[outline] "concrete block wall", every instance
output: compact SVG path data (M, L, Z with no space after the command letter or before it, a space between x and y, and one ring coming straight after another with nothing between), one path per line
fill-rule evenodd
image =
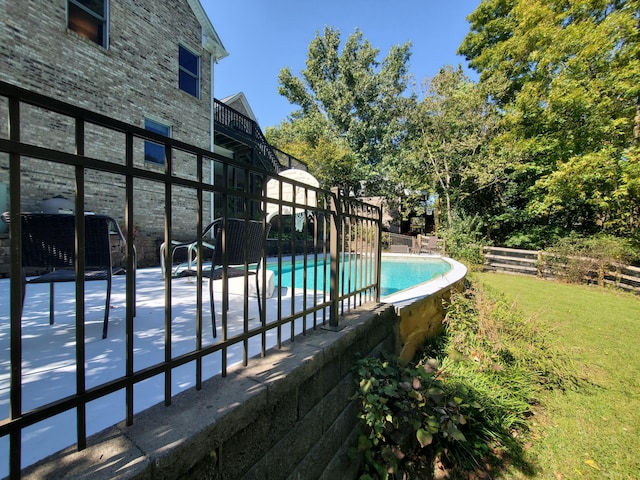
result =
M345 329L337 331L317 329L278 350L269 351L265 358L251 359L248 367L233 367L226 377L216 377L205 382L201 391L190 390L173 397L171 406L158 405L136 416L132 426L118 425L89 439L87 449L80 452L71 447L23 471L24 479L115 479L280 479L356 479L360 461L349 454L357 445L357 406L352 399L356 388L352 369L357 359L386 352L397 352L399 347L398 322L393 305L369 304L340 320Z
M427 295L397 309L399 320L399 330L402 346L399 357L402 362L407 363L412 359L427 339L434 338L442 332L445 315L445 306L450 300L452 292L456 291L460 293L464 291L466 278L462 278L452 284L436 292Z

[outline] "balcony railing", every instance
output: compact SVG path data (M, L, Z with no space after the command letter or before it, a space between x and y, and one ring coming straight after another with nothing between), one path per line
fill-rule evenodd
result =
M172 404L172 371L186 364L195 365L193 382L198 390L204 381L203 362L212 357L221 358L223 377L233 359L228 357L231 347L242 346L244 365L251 361L247 342L276 332L278 348L282 328L304 318L306 328L340 329L344 314L368 301L379 301L381 211L376 207L341 196L339 192L317 189L251 165L233 161L211 152L0 81L0 119L8 121L8 132L0 132L0 182L9 182L10 350L1 361L9 367L0 378L10 378L0 389L10 389L9 407L0 423L0 437L10 437L10 478L19 478L22 458L23 431L62 413L72 411L76 417L78 450L87 447L87 406L91 402L116 392L124 392L121 410L128 426L134 422L134 386L155 376L164 376L164 404ZM125 232L126 312L121 342L126 352L126 372L98 385L87 378L85 342L84 282L76 286L75 319L75 391L59 398L49 398L39 406L25 408L23 368L22 304L23 298L20 215L31 203L37 177L52 185L73 182L76 225L101 195L109 211L102 211L122 223ZM140 291L136 291L134 256L136 225L156 221L165 233L160 240L168 245L176 238L174 218L192 218L194 238L199 238L209 221L206 212L220 211L223 216L267 221L263 208L267 203L276 204L280 213L293 212L296 221L281 222L271 230L280 251L301 252L303 284L298 288L294 279L290 288L302 294L285 297L281 286L276 287L277 318L271 320L263 313L257 322L248 322L250 305L247 272L244 273L244 303L240 331L228 328L231 321L225 307L220 314L221 333L213 342L208 328L209 304L199 288L193 307L193 348L186 352L172 351L173 289L171 275L171 256L167 249L163 285L164 307L158 318L159 348L165 353L163 362L140 366L134 362L136 298L140 301ZM165 146L165 169L152 168L144 161L144 141ZM267 198L264 187L269 178L276 178L296 192L292 198ZM214 184L207 172L222 171L224 179L232 169L236 178L244 178L246 189ZM76 229L76 256L87 249L82 231ZM286 259L281 255L268 261L281 267ZM229 293L228 279L223 275L222 292ZM268 355L268 346L263 340L260 355ZM281 277L282 267L275 272L276 284ZM313 272L314 282L307 281L308 271ZM213 206L214 199L221 199L224 204ZM317 202L307 201L312 191ZM201 281L202 263L196 268ZM265 241L262 258L267 261ZM225 243L220 256L225 259ZM263 305L267 298L262 288Z
M216 128L224 129L232 135L237 136L244 139L247 144L254 147L260 156L267 161L275 172L281 171L285 166L280 163L276 155L267 141L257 123L248 117L219 101L215 99L215 118Z

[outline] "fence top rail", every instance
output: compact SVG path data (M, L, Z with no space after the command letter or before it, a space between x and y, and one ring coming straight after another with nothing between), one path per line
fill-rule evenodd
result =
M640 276L640 267L631 266L627 265L625 265L621 267L628 271L633 272L639 276Z
M537 255L539 251L533 250L518 249L502 247L485 246L483 251L495 251L511 253L517 253L525 255Z

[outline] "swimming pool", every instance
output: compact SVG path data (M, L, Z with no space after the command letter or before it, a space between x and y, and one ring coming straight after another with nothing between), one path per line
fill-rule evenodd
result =
M381 297L388 296L441 276L451 270L451 264L439 258L428 257L386 256L382 258L381 273ZM291 287L295 278L295 288L303 288L305 281L305 270L303 260L298 260L293 268L291 261L282 263L281 274L278 274L278 263L268 263L266 268L274 272L275 284L284 287ZM313 290L316 279L316 270L318 274L317 285L318 290L324 289L325 279L328 285L329 271L329 265L324 269L324 263L320 263L316 269L313 262L308 259L306 271L306 287ZM367 275L371 272L362 272L358 269L358 274Z
M452 266L447 262L439 258L428 258L388 257L383 257L381 271L381 297L387 296L441 276L451 270Z

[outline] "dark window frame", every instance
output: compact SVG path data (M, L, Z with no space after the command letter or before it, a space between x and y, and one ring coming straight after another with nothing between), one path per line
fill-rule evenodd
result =
M75 32L79 35L105 48L108 48L109 34L109 0L67 0L67 28ZM101 12L97 11L95 7L100 7ZM93 2L94 8L90 6Z
M178 77L178 85L180 89L197 98L201 98L201 56L197 54L190 49L179 43L178 56L178 62L179 66Z
M145 140L144 145L144 158L145 162L160 166L164 166L166 158L166 151L164 145L150 140ZM164 135L171 139L172 133L172 126L151 118L145 117L144 122L144 126L145 130Z

